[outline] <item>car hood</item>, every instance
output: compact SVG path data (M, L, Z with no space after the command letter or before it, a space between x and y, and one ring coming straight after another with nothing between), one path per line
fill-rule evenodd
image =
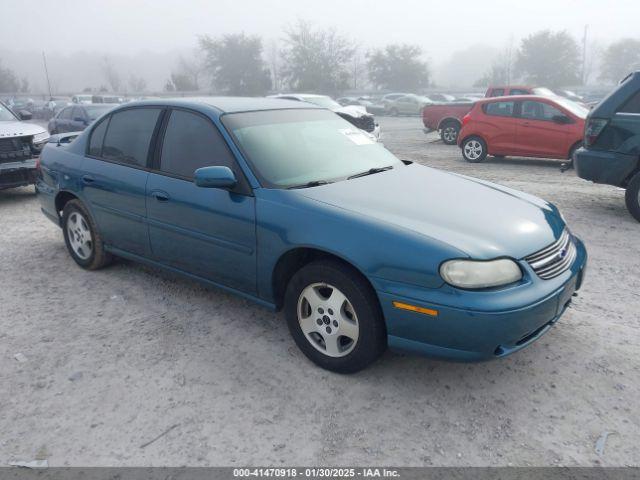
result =
M368 116L373 116L367 112L365 106L359 106L351 105L349 106L345 106L338 108L332 109L335 113L347 115L354 118L358 118Z
M0 138L6 137L10 137L34 135L42 133L46 131L43 127L35 124L18 121L0 121Z
M549 245L557 238L564 227L564 223L554 206L536 197L501 186L419 165L412 164L376 174L308 189L294 190L298 194L319 202L372 218L391 227L406 229L445 243L477 259L489 259L504 256L520 259Z

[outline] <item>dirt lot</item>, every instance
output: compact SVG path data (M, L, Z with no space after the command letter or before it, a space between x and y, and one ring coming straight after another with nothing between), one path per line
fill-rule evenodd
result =
M584 239L591 257L584 288L562 320L541 341L506 359L482 364L458 364L388 353L370 369L353 376L340 376L317 369L297 350L281 317L238 298L125 261L98 272L85 272L76 266L66 252L60 230L41 214L32 188L0 192L0 465L17 460L47 459L50 466L77 465L360 465L640 465L640 225L625 211L623 190L583 182L571 172L559 174L557 161L489 158L483 165L466 164L456 147L443 146L434 135L424 136L418 118L382 119L386 145L402 158L498 182L549 199L560 207L573 231ZM602 454L596 453L596 443L604 432L611 432ZM149 445L144 445L169 429L167 433Z

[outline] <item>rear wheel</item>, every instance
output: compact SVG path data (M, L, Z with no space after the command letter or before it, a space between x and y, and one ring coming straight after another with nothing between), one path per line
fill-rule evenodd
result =
M441 127L440 134L441 138L443 142L448 145L456 145L458 136L460 129L458 124L454 122L448 122Z
M463 157L469 162L474 163L478 163L484 161L487 155L487 148L486 144L482 138L475 136L471 136L473 137L466 138L461 145Z
M626 205L628 210L635 219L640 222L640 172L637 172L632 178L627 187L625 194L625 199Z
M110 263L111 259L111 255L105 251L103 242L92 218L82 203L78 200L71 200L65 206L63 210L62 221L63 233L66 245L71 256L76 263L83 268L90 270L98 269Z
M386 348L386 332L382 314L376 295L363 277L356 271L340 262L328 260L309 263L293 275L287 287L284 306L288 327L297 345L308 358L321 367L339 373L352 373L364 368L376 360Z

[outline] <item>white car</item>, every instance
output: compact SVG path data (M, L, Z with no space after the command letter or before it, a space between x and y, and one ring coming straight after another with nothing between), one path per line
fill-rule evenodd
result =
M330 97L324 95L292 93L294 94L282 94L270 96L276 98L308 102L331 110L361 130L372 136L376 141L380 141L381 137L381 129L379 124L375 121L375 117L370 113L367 112L365 106L356 105L342 106Z
M41 126L31 123L23 122L16 114L0 102L0 189L19 187L35 183L36 167L36 158L49 138L49 133Z

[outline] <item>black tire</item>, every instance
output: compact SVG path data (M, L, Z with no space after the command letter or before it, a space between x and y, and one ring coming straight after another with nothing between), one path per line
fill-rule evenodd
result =
M71 200L64 206L62 217L62 225L64 240L70 255L77 264L81 267L88 270L95 270L104 267L112 261L112 257L104 248L104 244L93 219L80 200ZM74 248L72 240L70 237L70 222L76 222L84 228L86 227L86 232L77 233L85 238L90 235L91 246L86 251L86 257L81 256Z
M472 136L465 139L464 140L461 145L462 154L466 161L473 163L478 163L482 162L486 159L487 155L487 146L485 141L481 138L477 136ZM474 149L471 147L475 145L477 147ZM477 150L479 146L480 150Z
M640 223L640 172L637 172L632 178L627 186L625 194L625 200L626 206L631 215Z
M337 261L329 260L312 262L296 272L288 283L285 295L284 307L287 324L296 344L305 355L318 366L337 373L353 373L365 368L379 358L387 346L386 329L381 309L376 295L366 280L354 269ZM298 315L298 305L306 288L310 288L315 284L327 284L336 288L345 295L348 304L354 309L358 332L357 340L348 352L339 357L331 356L321 351L323 338L330 338L323 333L310 332L317 340L316 347L303 331ZM328 304L318 304L326 308L319 308L317 312L309 307L310 314L307 318L318 316L314 321L318 322L334 314ZM334 325L335 315L327 325L320 324L318 331ZM334 332L338 343L348 338L342 337ZM336 332L341 333L339 327Z
M440 130L440 135L443 142L447 145L456 145L457 143L458 135L460 131L460 125L454 122L448 122L443 124Z

